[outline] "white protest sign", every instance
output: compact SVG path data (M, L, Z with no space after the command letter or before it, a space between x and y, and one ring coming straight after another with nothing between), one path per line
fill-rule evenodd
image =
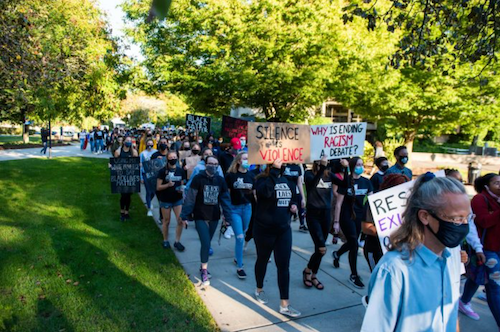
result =
M386 254L389 241L390 235L402 225L402 215L406 206L407 199L414 184L414 181L410 181L391 188L386 189L377 193L368 196L370 208L377 231L382 250ZM444 177L445 175L444 170L433 173L438 177Z
M356 122L352 123L335 123L327 125L314 125L310 127L310 132L311 136L310 141L310 161L319 160L325 155L328 159L335 159L344 158L352 156L362 155L364 151L364 143L366 136L367 123L363 122Z

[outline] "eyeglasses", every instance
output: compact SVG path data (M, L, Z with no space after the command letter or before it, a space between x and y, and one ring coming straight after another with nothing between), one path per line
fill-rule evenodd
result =
M451 216L443 215L443 216L446 220L439 218L436 213L432 211L428 211L431 216L437 220L441 222L448 222L454 224L455 226L459 226L463 224L468 224L472 219L472 222L475 218L475 214L471 213L468 215L464 217L460 216Z

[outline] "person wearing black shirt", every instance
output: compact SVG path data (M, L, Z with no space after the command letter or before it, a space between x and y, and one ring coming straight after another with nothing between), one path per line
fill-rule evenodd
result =
M162 216L163 247L166 249L170 248L170 244L168 240L169 236L169 227L171 214L171 210L173 209L177 223L174 246L178 250L182 252L185 248L180 241L182 230L185 225L180 216L183 200L183 188L186 178L185 170L178 166L178 159L176 151L170 151L167 155L167 165L158 172L157 183L157 189L156 194L158 198Z
M251 218L249 223L248 228L245 234L245 242L243 251L246 251L248 244L253 238L253 226L255 218L255 214L257 203L256 199L256 195L254 195L250 198L252 198L251 202L252 208ZM255 178L262 172L266 169L267 165L256 165L256 168L255 168L249 171L254 174L254 178Z
M282 160L276 159L273 164L257 177L255 186L257 197L257 204L254 228L254 239L257 251L257 259L255 265L256 290L254 295L259 303L266 304L268 300L263 290L265 276L269 259L273 250L278 277L278 285L280 293L280 313L292 317L298 317L301 313L289 305L289 290L290 276L289 269L292 245L292 233L290 225L291 219L291 213L296 213L298 204L294 186L286 178L281 176Z
M138 157L137 151L133 148L132 144L132 140L130 136L126 136L124 140L122 145L115 151L114 156L116 158L125 158ZM122 193L120 199L121 217L121 221L124 221L130 219L129 212L131 201L131 193Z
M220 145L220 150L219 155L220 165L224 174L226 173L234 158L234 151L228 143L224 143Z
M235 262L237 266L237 276L241 279L246 278L246 274L243 268L243 257L244 235L248 227L251 217L252 211L252 207L251 203L254 192L253 188L255 179L255 174L249 171L248 156L247 152L240 152L235 158L229 168L225 178L230 193L232 210L232 228L235 235Z
M361 222L366 216L368 204L367 195L372 194L373 190L371 182L367 179L361 176L364 172L363 161L358 157L353 157L349 163L349 167L351 174L348 178L348 187L339 187L337 204L335 214L334 228L338 230L339 224L347 240L338 251L333 251L333 264L335 268L339 268L339 259L344 253L349 252L349 261L351 272L349 280L356 288L364 288L361 278L358 276L357 271L358 239L361 231Z
M163 137L162 137L159 142L158 147L158 151L152 154L151 159L153 160L159 158L167 158L168 148L168 142L167 138Z
M385 157L380 157L375 160L375 164L379 170L378 172L373 175L370 179L371 182L373 187L374 193L378 192L381 184L382 184L383 180L384 180L385 174L389 168L389 164L387 158Z
M193 179L187 192L181 214L181 219L186 222L191 214L193 214L201 245L200 251L201 265L200 269L202 285L206 286L210 285L208 270L208 263L210 243L216 230L221 214L221 206L226 220L230 223L232 222L232 213L228 189L225 180L215 172L219 165L217 157L212 156L208 156L205 161L206 167L204 171L197 174Z
M48 142L48 138L50 134L48 129L44 128L42 128L41 131L41 139L43 144L43 148L41 149L40 153L46 154L47 146Z
M327 160L326 156L319 161L314 162L312 171L305 172L305 182L308 195L307 204L307 215L306 217L310 235L315 245L315 250L303 272L303 282L305 286L309 288L313 286L320 290L324 290L324 285L317 279L316 275L318 272L322 258L326 252L326 241L331 225L331 205L333 193L331 185L335 184L340 187L347 187L347 181L341 180L327 169ZM347 160L342 160L343 166L348 166Z
M298 207L298 216L300 225L299 227L299 231L304 232L308 232L308 228L305 224L304 218L305 212L305 196L303 190L302 170L300 165L294 164L288 164L284 166L282 175L290 182L294 183L296 186L296 193L298 196L298 202L300 203Z

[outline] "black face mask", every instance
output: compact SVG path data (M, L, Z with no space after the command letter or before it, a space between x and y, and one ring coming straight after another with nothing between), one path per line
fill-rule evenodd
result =
M380 167L380 170L385 173L389 168L389 166L388 165L384 165Z
M159 145L160 150L162 150L162 151L167 149L167 144L162 143L160 144Z
M435 219L439 221L439 229L437 233L433 231L428 223L427 227L436 238L445 246L449 248L454 248L461 244L469 232L469 224L463 224L456 226L452 222L448 222L440 218L433 213L429 212L430 215Z
M183 149L184 151L188 151L191 149L188 147L184 147Z
M198 155L200 152L200 150L192 150L192 154L194 155Z
M177 159L170 159L169 161L168 159L168 164L172 166L175 166L177 163Z

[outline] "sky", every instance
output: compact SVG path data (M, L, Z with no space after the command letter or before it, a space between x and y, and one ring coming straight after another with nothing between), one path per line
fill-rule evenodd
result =
M124 33L123 30L126 26L124 20L125 14L119 6L125 0L97 0L97 3L100 9L107 13L107 20L112 30L112 35L119 37L124 37ZM125 50L125 54L131 58L134 58L139 61L143 59L142 55L140 53L140 48L129 41L126 41L126 45L131 49Z

